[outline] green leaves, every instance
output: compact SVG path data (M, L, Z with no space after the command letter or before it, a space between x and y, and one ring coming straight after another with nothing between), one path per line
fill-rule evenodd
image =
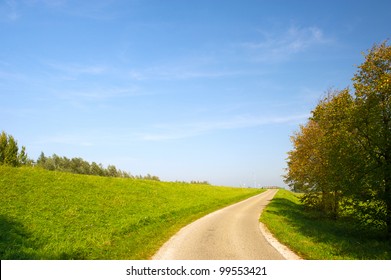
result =
M17 142L12 135L8 135L3 131L0 135L0 164L3 164L13 166L18 166L27 164L30 162L27 156L27 154L25 150L25 147L22 147L20 154Z
M359 202L371 199L375 204L385 208L386 216L383 220L387 225L388 231L391 238L391 47L384 43L376 45L366 54L364 63L360 65L353 79L354 92L350 93L349 89L338 91L328 91L325 98L321 100L312 112L312 117L292 138L294 149L288 153L288 172L286 176L286 182L295 190L305 193L303 201L308 205L320 209L327 214L337 217L340 213L340 202L352 199ZM370 219L380 219L378 215Z

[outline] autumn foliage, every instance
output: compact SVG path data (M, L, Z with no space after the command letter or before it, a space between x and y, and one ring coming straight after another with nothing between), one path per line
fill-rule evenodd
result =
M288 154L287 162L288 166L285 181L293 190L304 193L302 200L307 207L314 208L335 219L348 214L354 215L366 223L384 228L391 239L391 47L385 42L375 45L365 55L365 61L360 65L353 79L353 89L329 90L313 111L307 123L300 128L291 138L294 147Z

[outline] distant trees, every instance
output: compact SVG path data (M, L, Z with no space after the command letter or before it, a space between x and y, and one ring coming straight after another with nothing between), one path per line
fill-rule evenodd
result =
M113 165L109 165L105 169L102 164L98 164L94 162L90 163L79 157L70 159L66 157L62 157L55 154L54 155L47 157L42 151L35 164L33 160L29 159L24 146L19 150L17 142L13 136L7 134L3 131L0 135L0 165L8 165L16 167L24 165L34 166L43 168L47 170L73 173L78 174L93 175L111 177L115 177L130 178L152 180L160 181L159 177L148 174L145 176L140 175L134 176L128 172L118 169Z
M129 173L116 168L114 165L109 165L105 169L102 164L98 164L94 162L90 163L86 161L81 158L73 158L61 157L55 154L51 156L47 157L42 151L35 165L48 170L55 170L64 172L68 172L78 174L93 175L100 176L113 177L132 178L154 180L160 181L159 177L148 174L145 176L137 175L139 176L134 176Z
M198 184L209 185L211 184L207 181L203 181L194 180L190 181L190 184Z
M177 181L179 180L175 181L176 183L191 184L207 185L212 185L207 181L191 180L190 182L186 181Z
M317 209L334 218L338 218L342 209L353 209L354 213L371 223L385 226L391 239L391 47L384 43L376 45L366 54L364 63L360 65L353 79L354 93L348 89L329 91L324 99L319 102L307 123L300 127L299 131L292 136L293 150L288 153L288 167L285 181L293 190L304 192L303 201L306 206Z
M28 157L24 146L23 145L20 151L19 150L18 143L17 142L12 135L8 135L3 130L0 136L0 165L20 166L23 165L32 164L32 161L28 159Z

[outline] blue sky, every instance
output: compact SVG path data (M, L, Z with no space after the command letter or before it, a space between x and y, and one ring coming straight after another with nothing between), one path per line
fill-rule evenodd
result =
M9 0L0 2L0 129L12 134L35 160L42 151L49 155L55 153L61 156L78 157L104 164L112 164L135 175L150 173L168 181L183 180L205 180L217 185L242 186L284 185L282 177L284 173L286 154L292 147L289 137L304 123L324 92L331 87L342 89L350 84L357 67L363 60L362 52L391 37L390 19L391 1L266 1L261 0L215 1L175 1L127 0L121 1Z

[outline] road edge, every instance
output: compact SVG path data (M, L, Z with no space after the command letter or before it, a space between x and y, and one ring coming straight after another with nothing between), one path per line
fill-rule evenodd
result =
M259 225L261 232L270 245L274 247L286 260L303 260L303 259L286 246L279 242L274 236L262 222L260 222Z

